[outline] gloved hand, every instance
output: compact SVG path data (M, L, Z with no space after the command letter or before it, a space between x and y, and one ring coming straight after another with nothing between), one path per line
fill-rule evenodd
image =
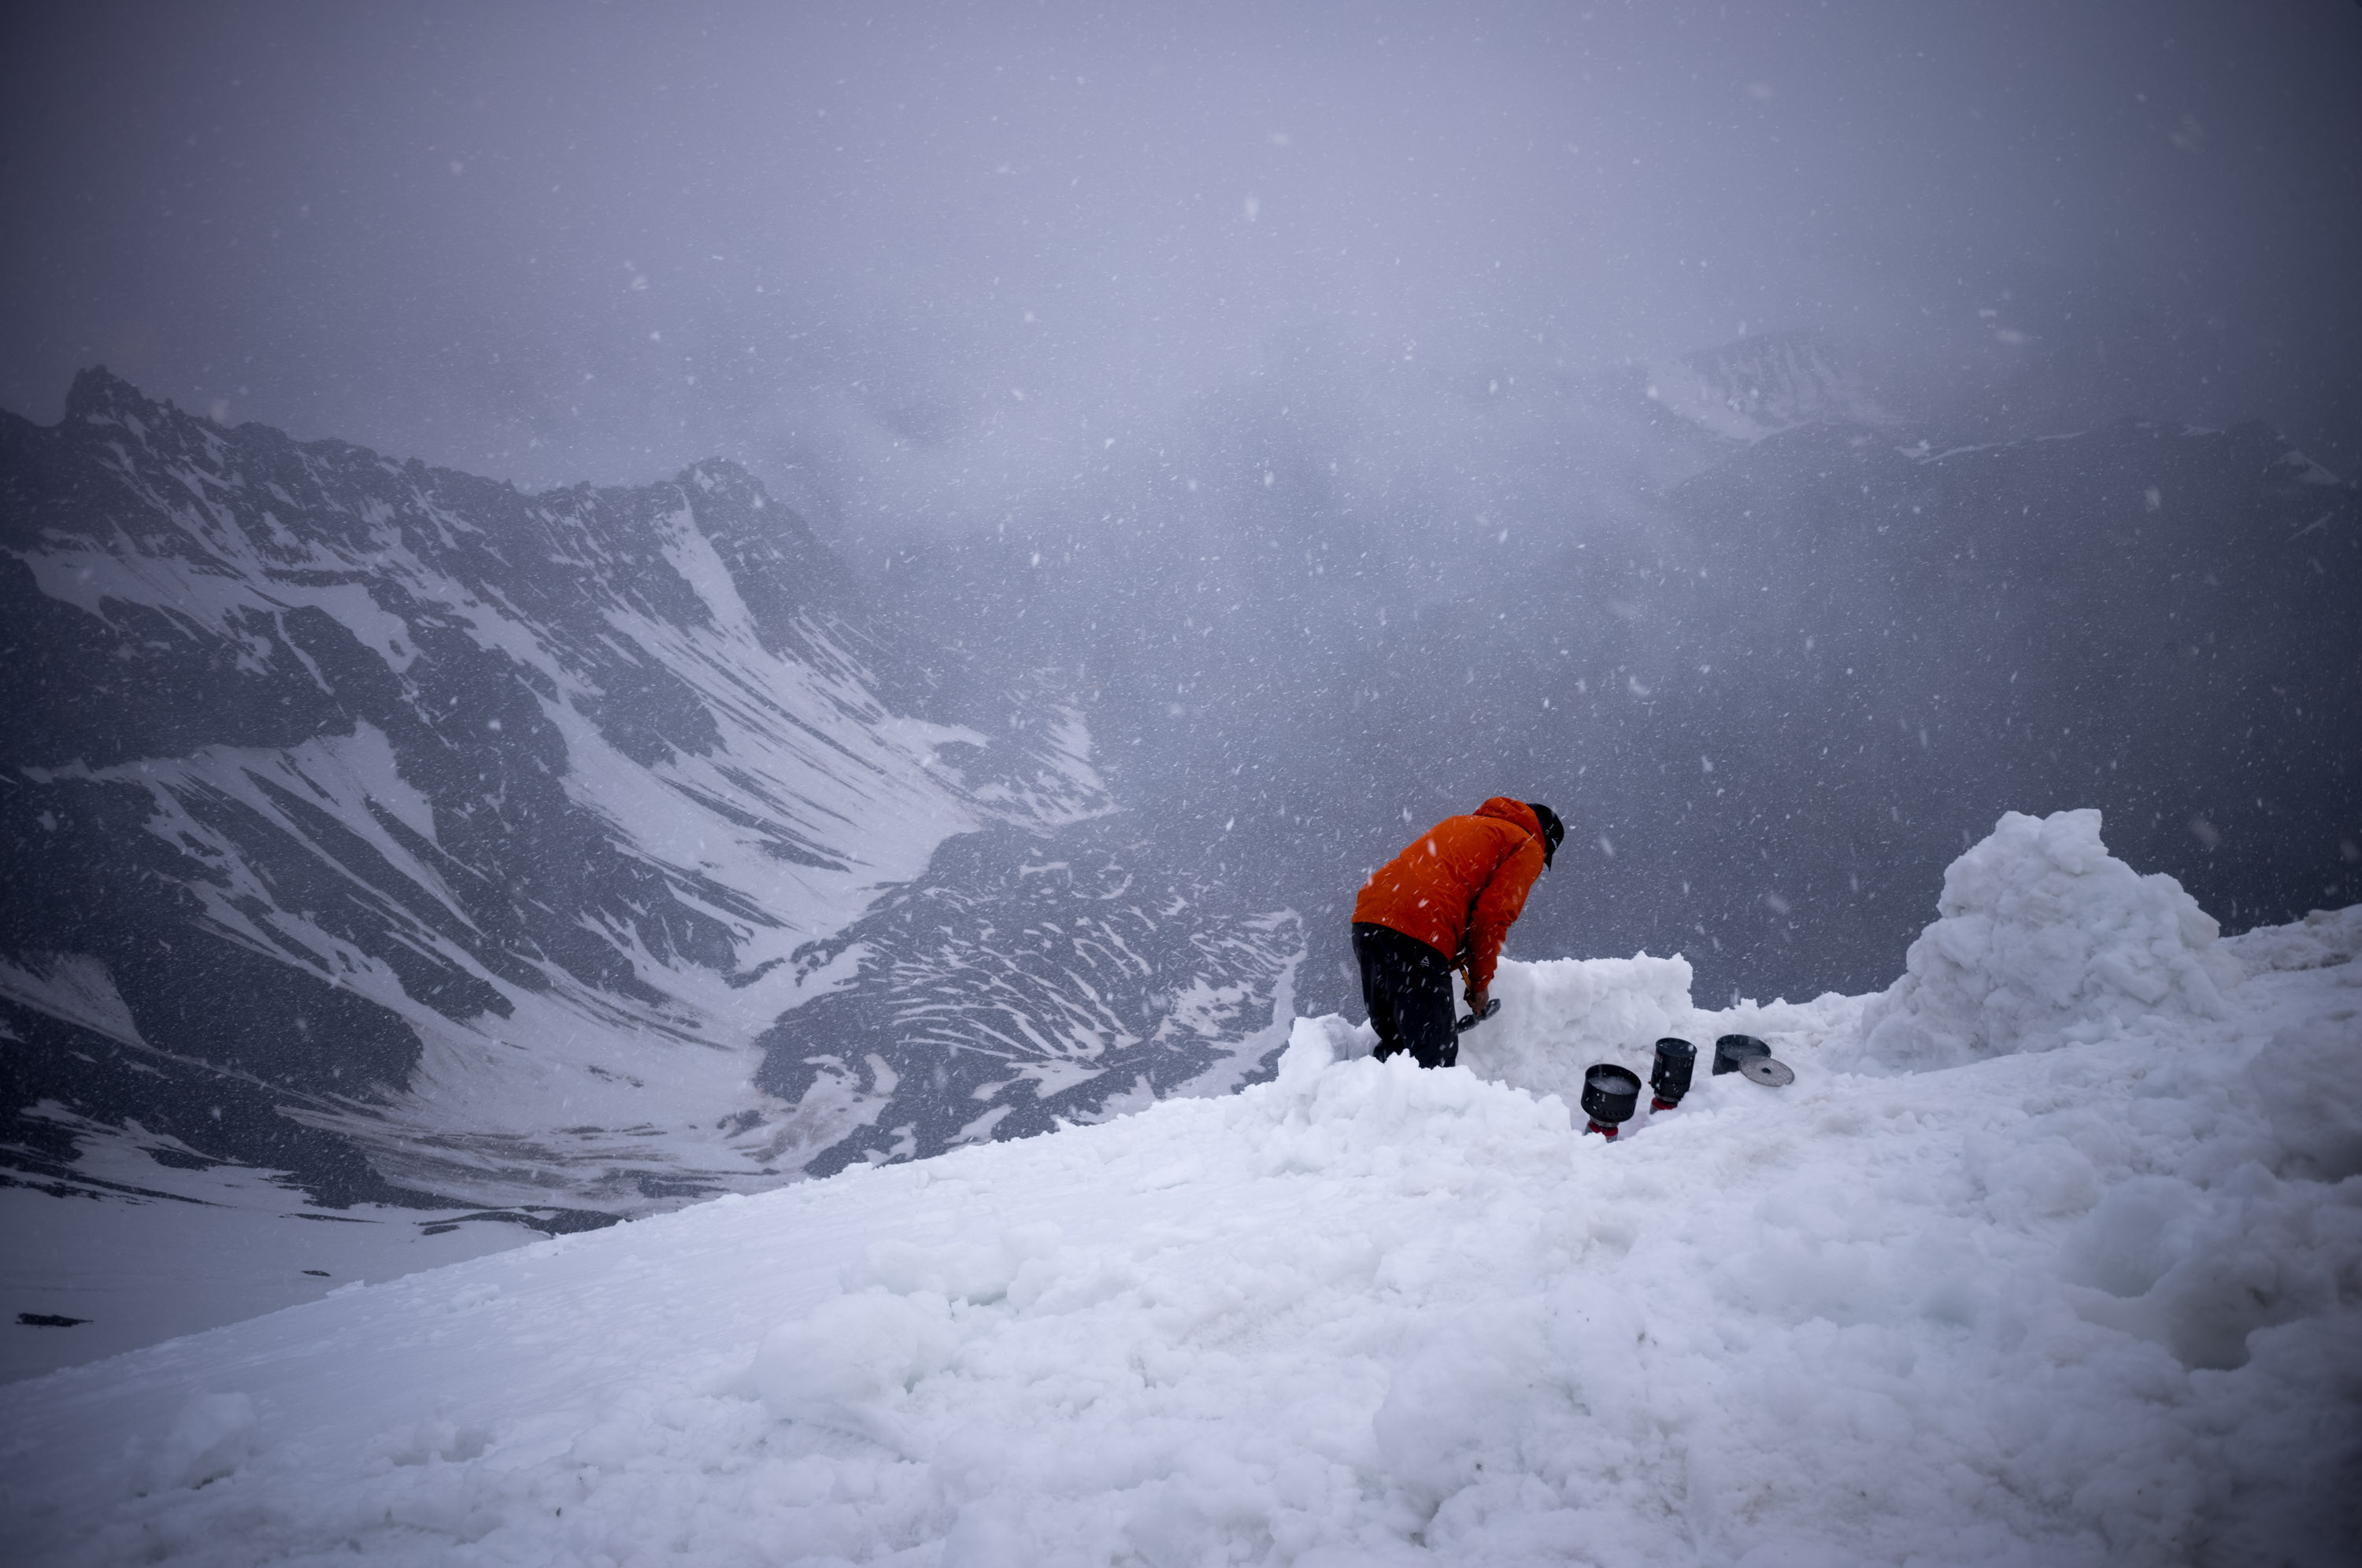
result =
M1480 1018L1484 1017L1489 999L1489 994L1486 988L1471 986L1467 991L1467 1003L1472 1015Z

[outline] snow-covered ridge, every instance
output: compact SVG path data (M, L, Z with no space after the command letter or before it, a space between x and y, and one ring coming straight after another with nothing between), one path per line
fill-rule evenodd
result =
M31 1562L687 1560L947 1563L2146 1563L2347 1562L2361 1518L2348 1481L2362 1359L2361 908L2213 946L2239 964L2217 1017L2164 997L2110 1017L2018 1008L2009 1052L1865 1077L1833 1066L1862 1040L1867 998L1696 1010L1671 958L1508 965L1487 1060L1554 1074L1598 1058L1644 1066L1654 1029L1761 1033L1798 1072L1786 1090L1715 1077L1611 1145L1582 1133L1563 1099L1484 1076L1367 1060L1367 1034L1336 1018L1299 1020L1276 1080L1228 1098L1169 1101L1122 1121L843 1176L462 1264L0 1392L6 1507ZM2139 878L2084 861L2077 897L1996 901L1998 938L1959 962L2027 996L2049 993L2058 952L2094 977L2148 949ZM2003 824L1962 878L2052 889L2088 825L2072 815ZM1941 1001L1898 985L1886 1018Z

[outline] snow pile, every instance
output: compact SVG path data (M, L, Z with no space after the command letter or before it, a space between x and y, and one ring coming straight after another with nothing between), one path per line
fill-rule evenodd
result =
M1297 1021L1276 1080L1222 1099L1169 1100L1124 1120L733 1199L431 1272L0 1392L0 1503L26 1561L913 1564L1636 1564L2339 1563L2362 1536L2362 1266L2359 912L2182 954L2246 971L2207 1011L2172 983L2145 1010L2075 978L2110 963L2136 977L2174 902L2073 851L2075 831L2012 819L1955 874L1946 921L2008 911L1950 971L1919 959L1887 1015L1960 1020L1930 976L1981 975L2003 998L2009 1051L1948 1069L1851 1077L1828 1063L1860 1047L1862 999L1694 1012L1668 959L1503 966L1503 1014L1467 1037L1467 1064L1569 1082L1587 1058L1640 1066L1668 1026L1699 1039L1773 1021L1794 1087L1703 1076L1680 1110L1639 1118L1616 1145L1584 1135L1564 1100L1481 1076L1369 1060L1366 1032L1336 1018ZM2085 909L2100 925L2085 937L2042 909Z
M1975 1059L2095 1040L2129 1027L2227 1016L2222 988L2237 982L2237 963L2213 949L2219 928L2169 875L2141 876L2106 853L2098 811L2081 809L2042 818L2005 812L1991 835L1948 867L1935 922L1908 950L1906 975L1865 1010L1859 1053L1847 1066L1909 1070L1957 1066Z

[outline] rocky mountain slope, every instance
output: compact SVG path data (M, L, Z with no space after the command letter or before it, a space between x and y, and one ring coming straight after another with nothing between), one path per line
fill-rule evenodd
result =
M883 642L835 559L740 469L713 461L649 487L536 493L250 425L220 430L89 371L54 428L0 415L0 828L9 891L0 921L0 1029L6 1030L7 1178L60 1192L124 1189L83 1156L124 1138L169 1166L227 1162L280 1170L316 1200L501 1206L548 1227L780 1181L871 1124L927 1129L872 1155L935 1150L985 1112L963 1078L949 1111L922 1071L849 1097L812 1058L847 1057L828 1029L778 1021L835 987L833 1018L923 964L875 932L853 951L846 931L889 887L960 880L930 862L945 841L989 828L1011 852L1109 811L1083 720L1054 682L1009 683L947 700L912 647ZM1265 1025L1289 922L1270 915L1248 955L1189 929L1109 1036L1062 1038L1029 1081L1036 1093L1119 1037L1135 1055L1177 1030L1231 1044ZM1220 989L1246 977L1264 1015L1194 1032L1164 1018L1193 985ZM1090 1116L1102 1095L1202 1073L1209 1046L1116 1073L1065 1107ZM1064 955L1033 943L996 954L1002 972L1058 975ZM1168 922L1198 920L1194 902L1143 882L1135 897ZM979 910L1001 896L989 880L955 890ZM1015 879L1031 914L1049 884ZM1204 916L1228 933L1248 911Z

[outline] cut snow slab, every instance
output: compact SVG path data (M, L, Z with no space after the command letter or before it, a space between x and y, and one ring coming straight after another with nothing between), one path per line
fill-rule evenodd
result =
M1529 1084L1368 1059L1366 1032L1336 1018L1298 1021L1276 1080L1224 1099L1167 1101L1119 1121L843 1176L479 1259L0 1390L0 1501L20 1561L1028 1564L1709 1563L2350 1563L2362 1524L2362 1176L2356 1175L2362 909L2196 949L2219 1009L2171 981L2142 1008L2129 947L2177 973L2155 920L2180 914L2085 858L2110 900L1975 895L1944 919L1989 914L1994 929L1944 958L2004 993L2006 1027L1974 1021L1926 977L1907 995L1696 1012L1666 959L1506 966L1492 1042L1469 1058ZM1760 1034L1797 1069L1789 1088L1714 1077L1612 1146L1584 1136L1555 1087L1590 1057L1641 1067L1662 1030ZM2081 824L2005 823L1982 861L2074 853ZM1915 1006L1928 1031L1867 1077L1838 1070Z

